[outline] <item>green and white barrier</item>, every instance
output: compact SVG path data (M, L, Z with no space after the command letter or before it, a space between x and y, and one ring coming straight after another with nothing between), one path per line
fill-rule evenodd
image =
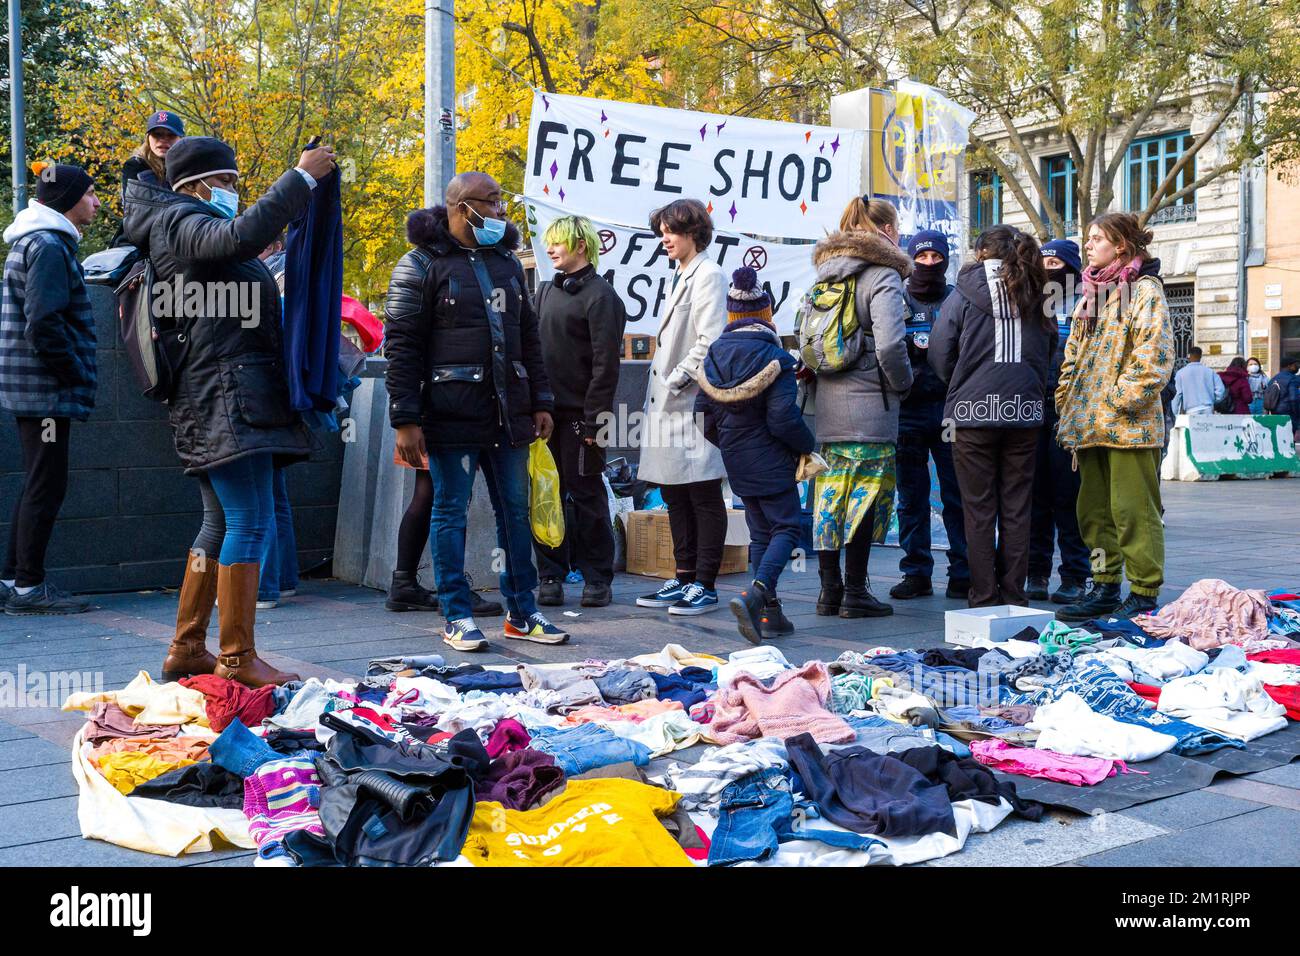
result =
M1161 479L1187 481L1216 479L1225 476L1241 478L1262 478L1300 474L1300 461L1297 457L1290 417L1283 415L1240 415L1195 414L1178 416L1161 470Z

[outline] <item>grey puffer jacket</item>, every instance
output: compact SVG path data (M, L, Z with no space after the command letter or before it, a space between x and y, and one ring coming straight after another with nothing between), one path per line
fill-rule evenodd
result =
M819 443L838 442L896 443L898 435L899 406L913 383L913 372L906 345L906 306L903 281L912 271L912 262L906 254L886 238L863 232L834 232L817 243L813 257L818 281L837 281L856 275L856 310L860 323L874 339L874 348L869 348L850 369L839 372L818 374L813 388L816 438Z

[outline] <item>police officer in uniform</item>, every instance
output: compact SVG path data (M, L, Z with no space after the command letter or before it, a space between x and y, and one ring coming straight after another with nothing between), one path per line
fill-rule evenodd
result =
M903 556L899 563L904 579L889 591L892 598L904 600L931 595L934 561L931 549L930 457L934 459L942 505L942 519L949 540L947 597L966 601L970 585L961 497L953 462L951 434L945 436L943 415L946 387L926 362L931 328L953 287L945 281L950 249L945 234L932 230L919 231L907 246L915 267L905 286L907 343L914 374L914 385L901 407L897 451L898 520Z

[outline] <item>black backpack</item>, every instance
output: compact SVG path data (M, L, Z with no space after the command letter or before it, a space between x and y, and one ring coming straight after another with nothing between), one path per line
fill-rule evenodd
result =
M116 290L119 309L119 327L122 346L144 396L154 401L166 403L174 396L177 372L187 349L187 336L172 318L161 318L155 314L153 294L156 276L151 260L143 256L134 263Z
M1213 403L1213 412L1220 414L1231 414L1235 406L1235 401L1230 391L1225 382L1225 389L1223 395Z
M1265 387L1262 396L1262 403L1264 411L1269 414L1277 414L1285 398L1283 385L1278 376L1274 376Z

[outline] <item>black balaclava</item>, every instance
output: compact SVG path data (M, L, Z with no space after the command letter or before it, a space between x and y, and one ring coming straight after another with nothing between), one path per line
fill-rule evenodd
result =
M916 299L923 302L931 302L940 300L945 296L947 261L946 259L937 264L927 265L916 263L908 280L908 291Z

